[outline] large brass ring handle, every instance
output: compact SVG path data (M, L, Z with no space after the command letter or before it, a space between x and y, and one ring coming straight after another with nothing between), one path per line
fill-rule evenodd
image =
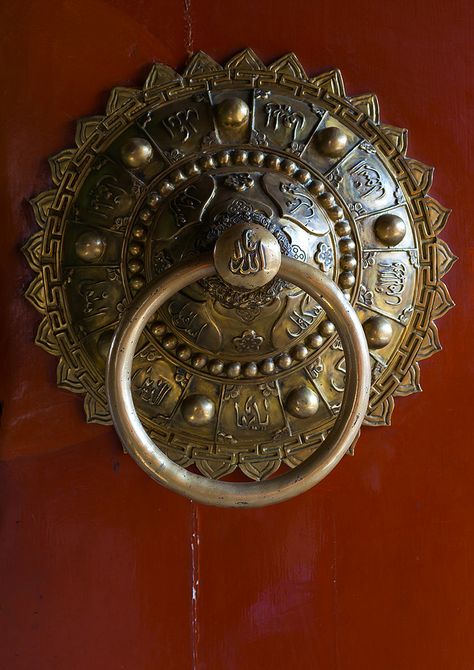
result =
M301 464L281 476L259 482L246 483L211 480L190 472L172 461L149 437L140 421L134 406L131 390L131 374L133 358L141 333L158 308L176 293L192 283L216 274L216 263L212 254L206 253L194 259L181 263L166 271L137 297L123 315L113 339L107 363L106 384L109 406L114 425L125 448L143 470L165 487L204 504L226 507L260 507L284 501L307 490L320 481L334 468L356 439L367 409L371 381L370 360L364 332L355 311L335 284L316 269L302 262L283 256L278 271L281 278L300 287L319 303L338 330L346 360L346 385L340 411L333 428L321 446Z

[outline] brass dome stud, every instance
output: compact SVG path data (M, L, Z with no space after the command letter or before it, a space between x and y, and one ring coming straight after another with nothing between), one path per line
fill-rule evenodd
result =
M184 419L189 425L196 426L203 426L211 422L215 415L215 404L209 397L199 394L193 394L184 399L181 405L181 413Z
M308 348L304 345L303 344L299 344L294 347L293 348L291 352L292 356L295 360L300 361L305 360L309 354Z
M167 350L172 350L176 347L178 343L178 339L177 338L174 334L170 333L169 333L163 338L162 342L162 346Z
M323 320L319 326L319 331L320 335L326 338L331 336L336 332L336 328L332 322L328 320Z
M344 289L349 289L353 287L355 283L355 276L353 272L347 271L343 271L345 272L342 272L339 278L339 285Z
M249 377L249 378L257 376L258 372L258 368L256 363L254 362L249 362L244 366L243 373L245 377Z
M204 368L207 363L207 358L204 354L198 353L192 356L192 366L197 369L201 369Z
M224 150L217 155L217 160L219 165L224 167L230 165L231 163L232 157L230 151L226 150Z
M283 370L287 369L292 365L293 361L292 357L287 353L286 352L279 355L276 361L279 368Z
M166 324L162 322L158 321L152 324L151 329L151 333L156 337L162 337L166 332Z
M153 150L150 142L142 138L132 138L127 140L121 148L121 157L124 164L128 167L134 169L142 168L152 160L153 156Z
M249 157L251 164L256 166L259 167L263 165L265 158L265 154L260 151L250 152Z
M354 240L348 237L340 239L339 244L339 248L342 254L354 254L356 249L356 246Z
M383 348L389 344L393 335L393 329L389 320L382 316L372 316L363 323L363 328L367 341L369 349L379 349Z
M374 233L380 242L389 247L395 246L401 242L405 236L406 232L406 225L403 219L397 215L388 213L386 213L377 218L374 224Z
M221 374L224 368L224 362L218 359L214 359L210 361L209 366L209 372L214 375L218 375Z
M349 235L351 232L351 227L347 220L341 220L337 222L336 221L334 228L337 235L341 237Z
M78 258L84 261L91 263L100 260L104 253L106 246L106 242L104 237L98 233L93 231L82 233L75 242L75 251Z
M324 341L323 336L318 333L312 333L307 337L305 341L308 346L309 347L313 349L317 349L321 347Z
M129 271L134 274L140 273L143 269L143 264L140 260L136 259L133 259L129 261L128 266Z
M135 239L140 241L145 239L146 235L146 230L144 227L140 225L136 225L132 230L132 234Z
M152 192L147 198L147 203L151 208L155 209L159 204L161 200L161 198L159 194L155 192Z
M332 208L337 206L336 203L335 199L333 194L328 192L323 192L322 194L318 196L318 201L324 208L328 209L332 209Z
M186 345L184 344L180 344L176 349L176 355L179 360L184 361L188 361L191 356L191 352L190 348Z
M275 364L273 359L271 358L267 358L260 363L260 370L263 374L268 375L273 373L275 369Z
M316 393L307 386L300 386L290 391L285 401L285 408L290 414L296 418L308 418L315 415L319 407L319 399Z
M137 275L130 280L130 286L133 290L137 291L144 287L145 283L145 279L143 276Z
M229 364L228 365L226 370L228 378L235 378L239 376L241 371L241 364L238 362L234 362Z
M132 257L136 257L142 255L142 254L144 250L142 246L138 243L134 242L129 245L129 252Z
M348 146L348 139L346 134L338 128L334 127L328 127L323 129L316 134L316 146L319 152L323 155L330 158L339 158L344 154Z
M323 182L319 180L313 180L307 187L308 191L313 195L317 197L323 194L324 192L325 187Z
M245 101L237 97L232 97L224 100L218 104L216 109L218 124L227 129L239 129L243 127L248 123L250 114L249 107Z

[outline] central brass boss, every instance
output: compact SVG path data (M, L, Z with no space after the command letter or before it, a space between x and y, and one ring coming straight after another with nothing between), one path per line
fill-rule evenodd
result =
M273 234L258 224L241 223L233 226L219 237L214 248L214 260L218 274L227 283L247 291L259 288L270 282L278 273L281 262L281 252L279 244Z

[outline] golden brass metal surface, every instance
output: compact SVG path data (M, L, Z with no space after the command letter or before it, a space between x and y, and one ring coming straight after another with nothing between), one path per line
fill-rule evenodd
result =
M251 480L265 480L284 464L293 467L319 460L333 442L349 385L351 363L343 347L343 333L305 283L288 278L288 261L301 262L337 286L360 320L370 354L371 390L364 425L388 425L396 397L420 390L418 361L440 349L435 321L454 305L441 279L456 259L439 236L450 213L428 194L434 170L406 156L407 131L381 123L375 95L347 96L339 70L308 77L293 53L265 66L251 50L244 50L223 67L201 52L194 55L182 75L162 64L154 64L142 89L118 87L111 92L105 114L78 122L75 147L50 158L53 187L31 200L39 228L23 249L36 276L25 295L43 315L36 342L59 358L58 385L84 395L87 421L110 423L112 419L105 386L106 361L114 334L157 281L182 263L196 263L214 250L217 270L190 283L180 276L180 289L156 308L135 346L130 379L131 397L149 441L182 470L194 465L205 478L219 479L238 469ZM130 451L136 452L119 430Z
M279 477L252 484L213 481L191 473L173 462L153 441L142 426L134 404L131 388L133 357L142 332L156 310L177 292L193 282L215 273L216 265L210 254L203 254L195 259L179 263L177 267L167 270L133 301L121 320L114 336L108 358L106 377L107 392L112 419L124 446L144 470L163 485L196 501L217 506L234 507L246 506L257 507L278 503L305 491L317 483L331 471L352 445L358 434L364 418L369 399L371 376L370 358L363 330L355 311L335 284L321 272L305 263L284 256L281 260L281 277L299 286L323 308L338 330L347 363L347 379L340 412L333 427L323 443L303 464ZM196 427L216 423L215 399L200 395L189 395L181 405L181 415ZM300 420L312 418L318 410L317 395L307 384L293 387L286 399L287 411ZM264 228L261 235L255 230L255 242L266 240ZM186 400L191 400L192 413L188 411ZM226 259L233 258L231 249Z

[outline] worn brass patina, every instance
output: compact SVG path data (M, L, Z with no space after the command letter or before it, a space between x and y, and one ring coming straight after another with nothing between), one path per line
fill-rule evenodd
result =
M295 494L294 484L303 470L301 491L322 478L354 441L340 442L343 409L362 401L353 383L364 379L363 347L370 352L372 383L365 425L387 425L397 396L419 391L419 361L440 349L435 321L454 304L441 280L456 259L439 236L449 212L428 195L433 170L406 156L407 131L380 123L376 96L347 97L337 69L309 79L292 53L267 67L248 49L222 67L202 52L195 54L182 75L162 64L154 65L142 89L116 88L111 93L105 115L78 122L75 147L50 159L54 188L31 200L40 229L25 245L25 254L37 275L25 295L43 315L36 342L59 357L58 386L84 394L88 421L111 423L105 380L106 361L115 331L126 332L133 310L146 310L145 296L158 277L174 278L170 285L181 289L157 302L133 351L130 379L115 370L123 385L118 394L124 400L127 382L148 446L161 453L175 482L169 486L214 504L238 504L244 500L240 487L248 487L250 504L267 504ZM302 275L306 272L336 286L359 318L365 337L354 358L346 356L350 338ZM207 478L218 479L238 468L251 479L264 480L282 465L299 466L280 486L265 481L266 489L211 482L188 489L198 476L184 470L193 464ZM112 408L122 439L138 461L136 446L123 433L124 416ZM208 269L192 279L180 275L186 268L201 267L202 258L208 258ZM329 450L331 465L320 466ZM141 462L154 477L163 479Z

